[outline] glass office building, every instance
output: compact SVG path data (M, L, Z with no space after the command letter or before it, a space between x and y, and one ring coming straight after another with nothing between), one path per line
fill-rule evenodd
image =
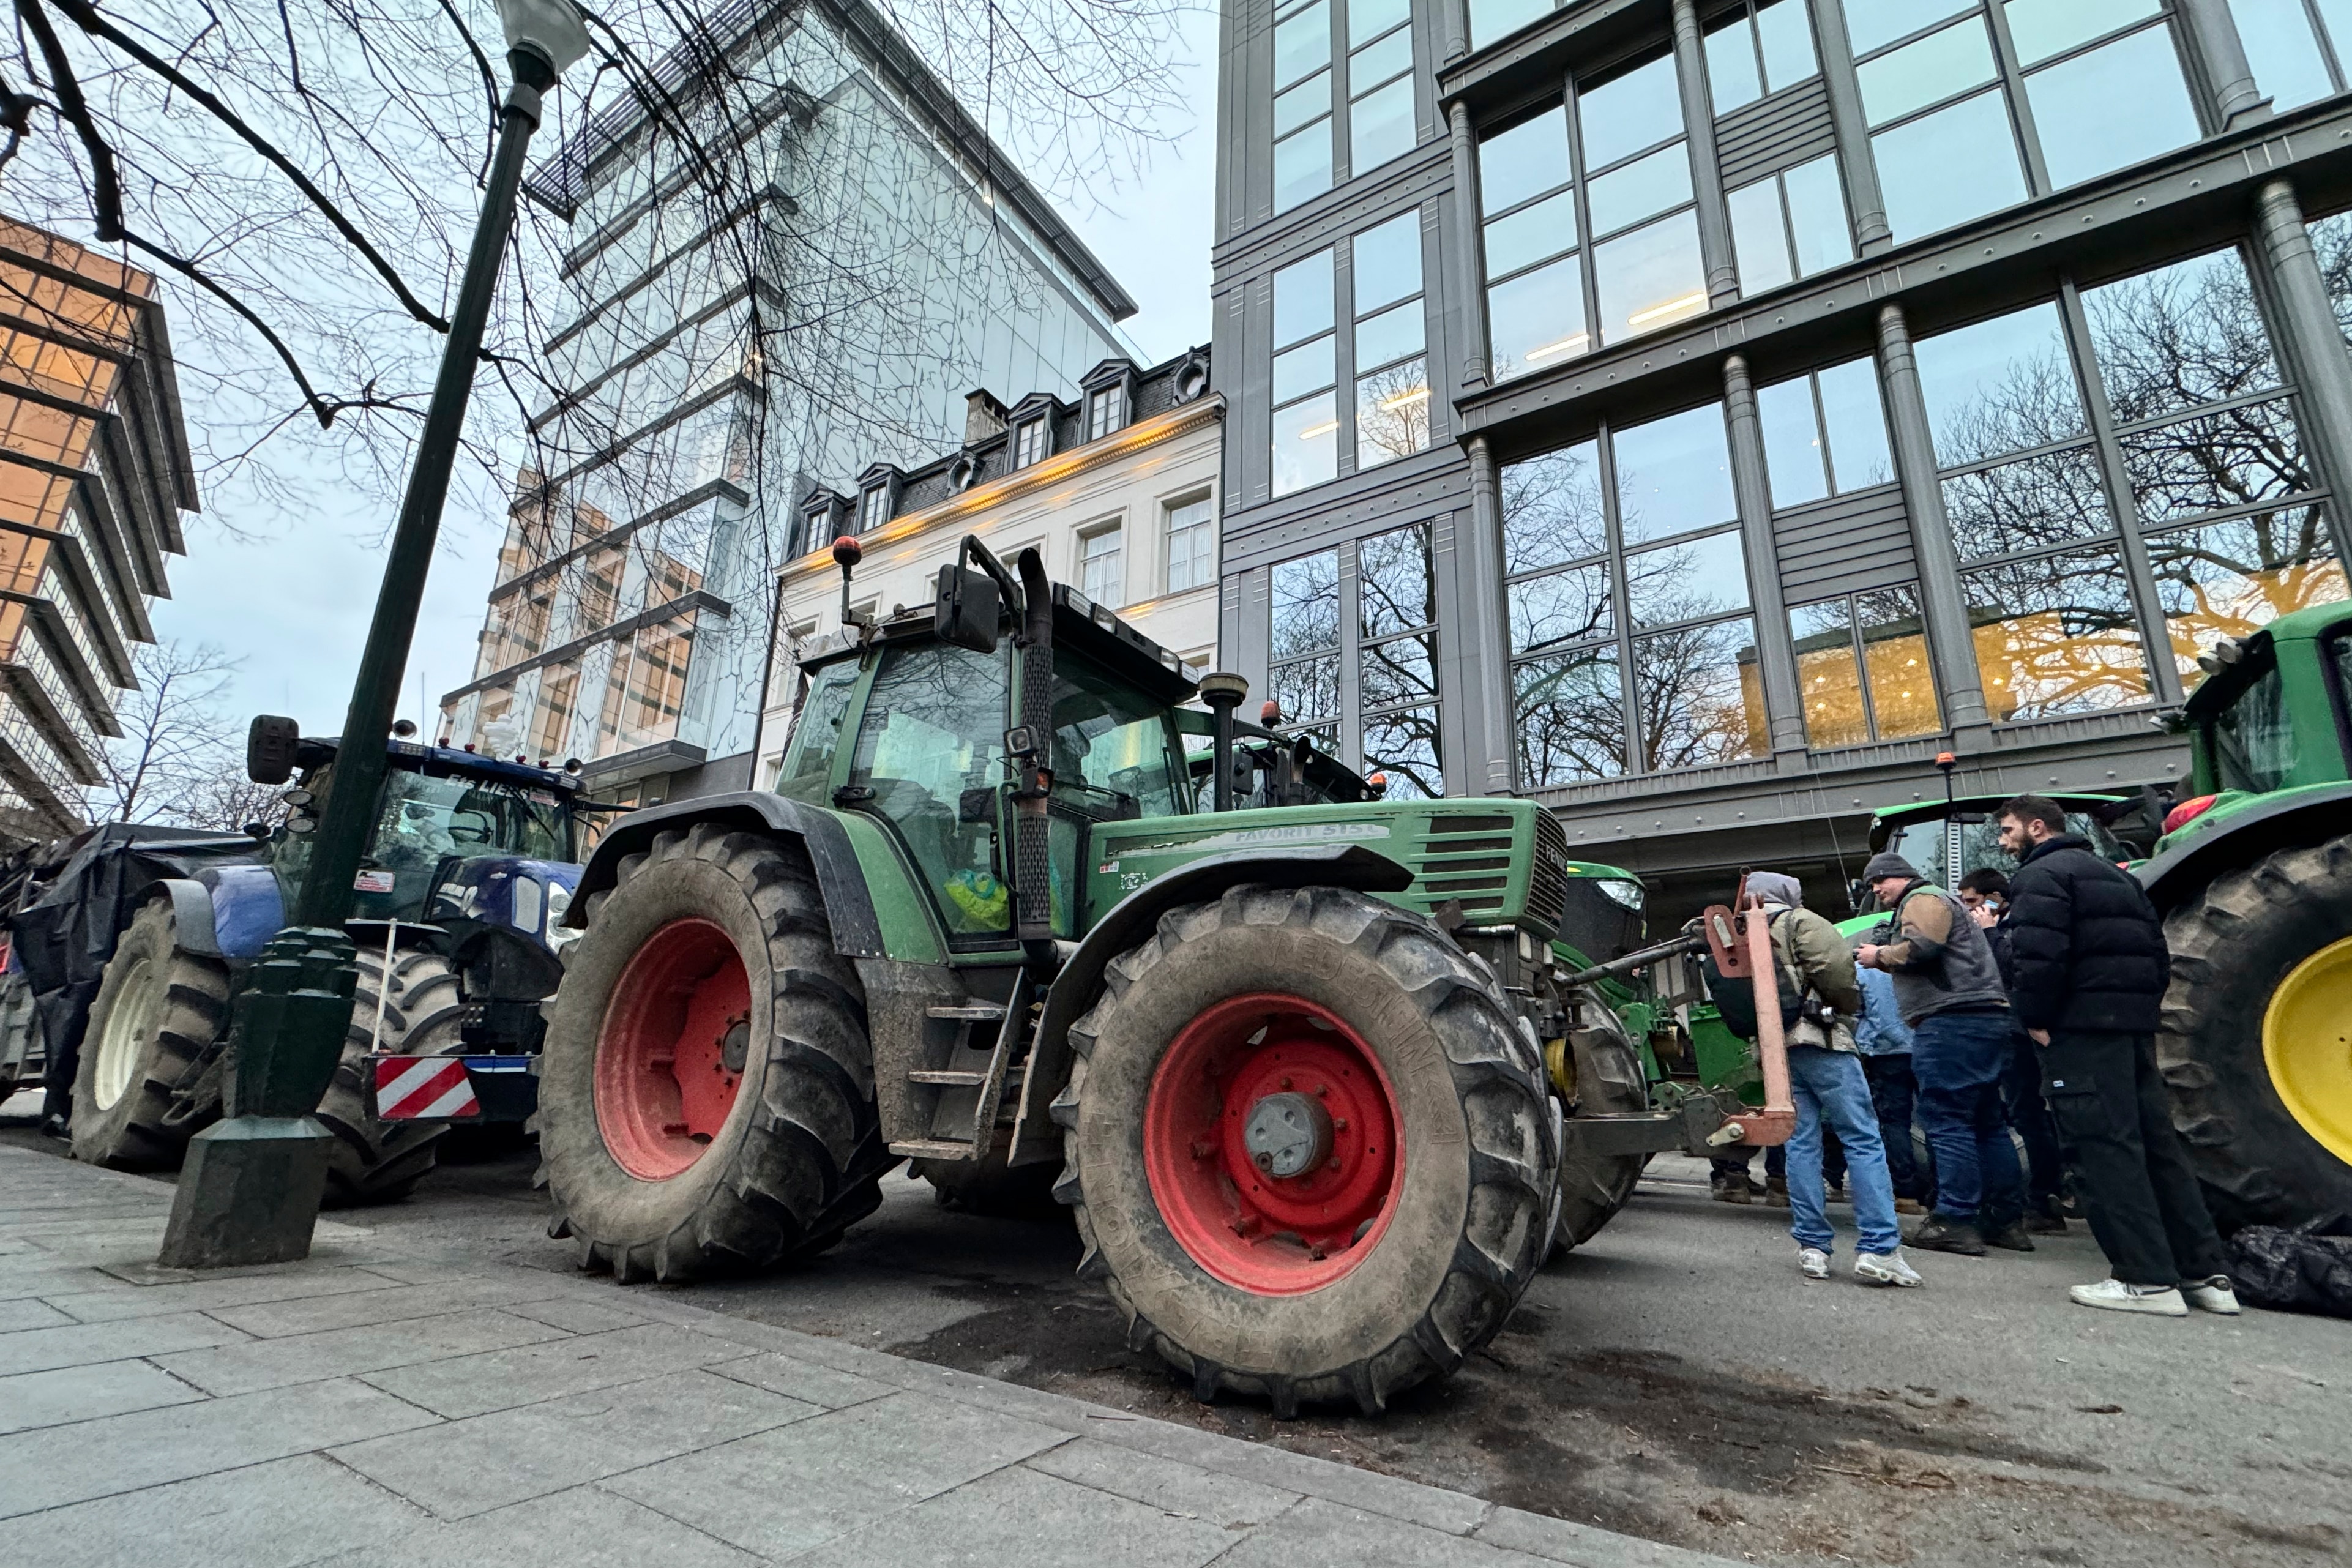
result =
M1872 808L1942 795L1936 755L1956 752L1960 791L2123 787L2179 777L2186 752L2157 722L2200 679L2198 655L2292 608L2344 596L2345 498L2352 479L2352 0L1228 0L1216 262L1218 379L1230 402L1223 514L1227 658L1349 759L1428 791L1529 794L1559 812L1579 851L1719 896L1730 867L1774 862L1843 881Z
M808 493L877 461L915 461L961 437L971 388L1011 385L1075 395L1088 367L1129 353L1115 325L1134 304L877 12L860 0L735 0L703 21L724 50L681 53L660 68L673 104L657 125L625 102L530 178L527 194L569 216L574 244L560 259L562 309L546 342L547 374L563 391L533 413L472 680L443 699L443 735L500 754L582 759L599 795L635 801L747 785L779 567L826 540L801 537ZM733 194L718 200L680 169L696 153L669 127L692 122L699 149L725 145Z

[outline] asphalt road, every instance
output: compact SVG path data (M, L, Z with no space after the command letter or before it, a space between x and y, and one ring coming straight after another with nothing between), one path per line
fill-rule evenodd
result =
M2168 1321L2093 1312L2067 1303L2064 1286L2105 1272L2082 1227L2028 1256L1915 1258L1930 1285L1906 1293L1800 1279L1781 1212L1707 1202L1700 1164L1662 1159L1628 1209L1589 1246L1549 1266L1502 1334L1450 1381L1407 1394L1382 1418L1319 1412L1280 1424L1252 1404L1199 1405L1153 1362L1128 1351L1106 1298L1072 1277L1077 1248L1066 1221L980 1218L939 1208L925 1184L892 1175L882 1210L814 1265L758 1279L688 1287L699 1305L1431 1482L1636 1535L1767 1563L2298 1565L2345 1562L2352 1545L2352 1323L2269 1313ZM571 1244L547 1239L527 1149L490 1146L458 1152L410 1203L337 1215L444 1247L568 1269ZM0 1140L41 1144L20 1116L6 1115Z

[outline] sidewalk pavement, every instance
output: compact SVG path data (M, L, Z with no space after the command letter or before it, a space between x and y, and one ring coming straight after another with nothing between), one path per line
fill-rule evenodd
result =
M154 1563L359 1568L661 1561L667 1568L799 1564L1304 1565L1361 1560L1461 1568L1696 1568L1720 1560L1488 1503L1475 1498L705 1310L682 1291L427 1256L385 1245L357 1223L321 1222L308 1262L194 1274L153 1267L171 1191L165 1184L0 1146L0 1558L53 1567Z

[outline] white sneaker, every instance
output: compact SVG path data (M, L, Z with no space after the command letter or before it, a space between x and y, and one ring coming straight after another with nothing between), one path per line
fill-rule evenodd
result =
M2231 1280L2226 1275L2217 1275L2200 1281L2184 1282L2179 1290L2189 1307L2221 1315L2240 1315L2241 1309Z
M1898 1248L1884 1255L1863 1253L1857 1257L1853 1271L1857 1279L1866 1283L1893 1287L1906 1288L1923 1286L1926 1280L1907 1263Z
M2189 1310L2179 1289L2171 1286L2161 1287L2131 1285L2112 1278L2092 1284L2071 1287L2069 1295L2074 1301L2092 1308L2184 1318Z
M1798 1260L1801 1272L1807 1279L1824 1280L1829 1278L1831 1258L1828 1253L1819 1248L1805 1247L1799 1249Z

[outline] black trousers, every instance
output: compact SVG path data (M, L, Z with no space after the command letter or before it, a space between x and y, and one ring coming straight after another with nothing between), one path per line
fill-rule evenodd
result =
M1862 1060L1876 1111L1890 1178L1895 1196L1924 1202L1930 1196L1930 1184L1915 1153L1912 1132L1916 1088L1909 1052L1863 1056Z
M2091 1201L2088 1223L2116 1279L2138 1286L2167 1286L2227 1273L2227 1256L2205 1205L2196 1175L2174 1128L2149 1036L2057 1030L2042 1054L2043 1089L2069 1163Z
M2042 1095L2040 1049L2021 1027L2014 1035L2012 1061L2002 1079L2002 1091L2007 1117L2024 1145L2027 1167L2026 1190L2029 1206L2037 1210L2054 1204L2060 1194L2063 1155L2055 1123Z

